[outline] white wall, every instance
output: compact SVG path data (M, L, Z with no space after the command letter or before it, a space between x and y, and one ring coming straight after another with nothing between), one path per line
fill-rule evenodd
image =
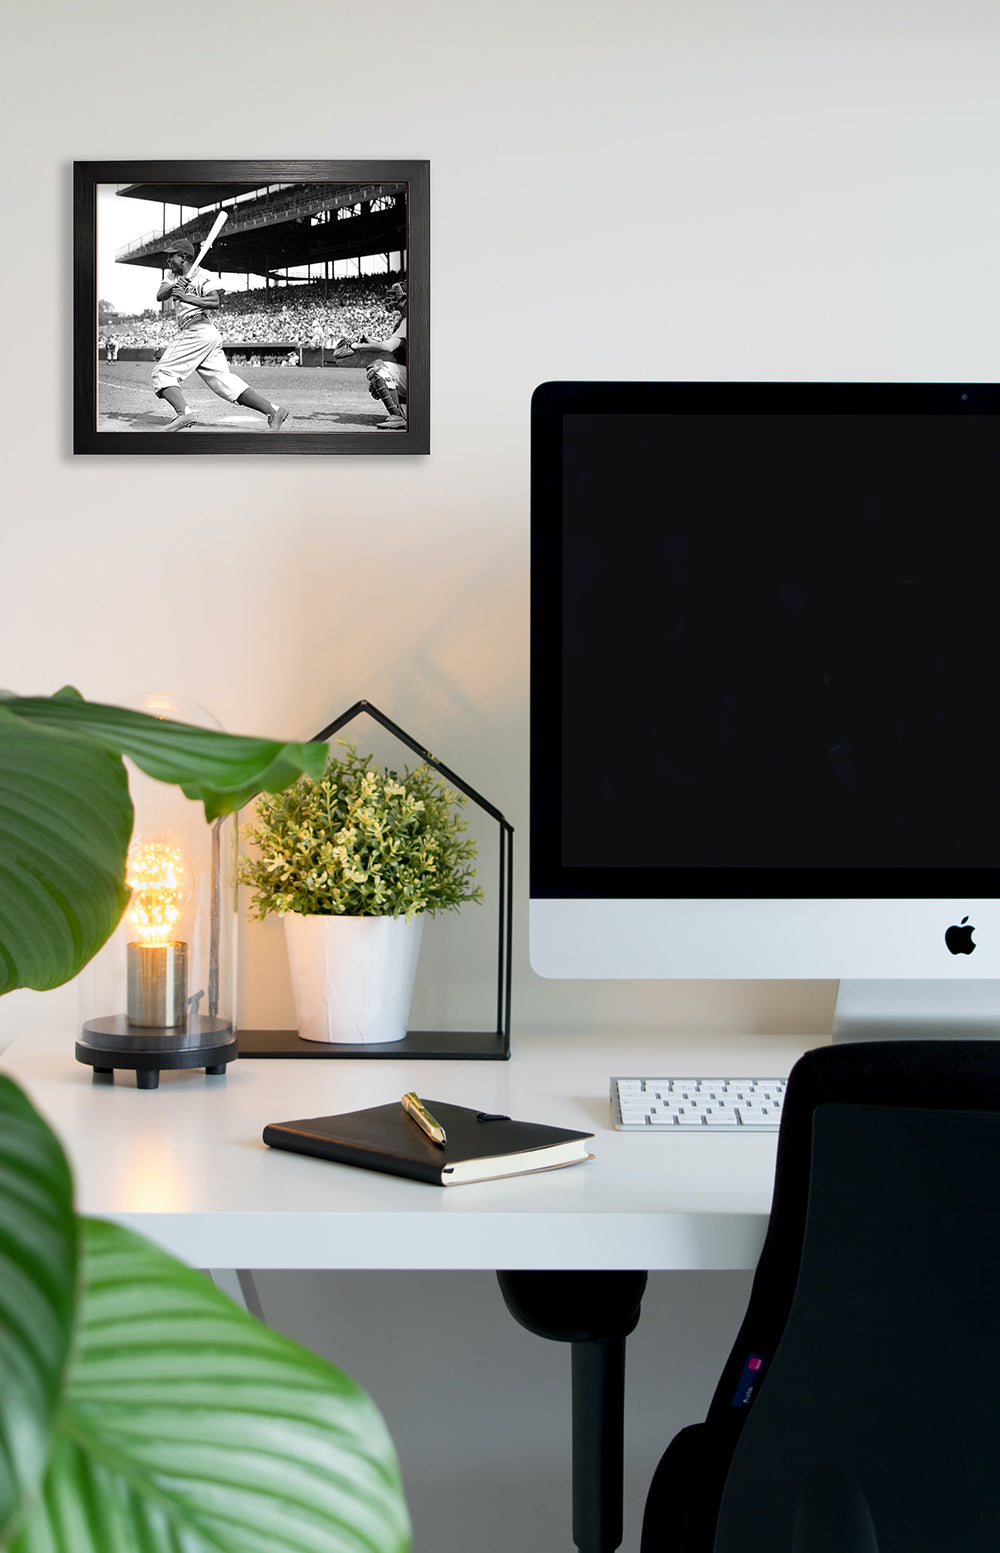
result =
M211 708L232 730L306 736L362 694L414 731L508 814L520 837L515 1041L540 1026L674 1025L823 1030L833 1001L829 984L544 985L527 971L523 927L526 817L528 403L533 386L548 377L991 378L1000 355L1000 313L994 303L1000 228L995 189L999 12L991 0L516 0L487 9L452 0L335 4L307 0L184 9L134 0L97 0L85 7L42 1L9 9L0 79L7 148L3 210L4 393L0 429L5 495L0 568L0 682L18 691L50 691L69 679L91 698L122 699L148 688L171 688ZM70 454L70 163L77 158L428 157L432 191L432 452L428 458L72 458ZM260 928L246 942L243 1020L263 1025L290 1018L279 936ZM0 1014L0 1037L74 1019L73 992L12 997ZM311 1316L284 1293L272 1316L312 1331L323 1302L313 1280ZM444 1285L401 1281L428 1320L448 1297ZM440 1553L485 1541L455 1532ZM705 1350L725 1340L729 1311ZM497 1315L497 1343L515 1340Z
M989 0L760 0L623 0L614 7L521 0L489 12L450 0L423 4L243 6L199 14L196 38L160 5L103 0L83 9L46 1L16 14L2 68L10 147L4 206L7 364L3 444L7 496L0 581L0 678L14 690L47 691L70 679L92 698L121 699L150 688L170 688L208 706L233 730L306 736L362 694L412 729L506 811L521 839L515 1025L656 1022L823 1030L833 991L818 985L590 987L542 984L527 969L523 925L526 756L528 403L533 386L550 376L989 378L1000 340L993 290L999 218L992 190L999 14ZM427 156L432 170L432 452L428 458L76 458L70 456L70 160L125 156ZM252 929L244 962L244 1023L291 1020L280 934ZM70 995L14 1000L2 1026L68 1016Z

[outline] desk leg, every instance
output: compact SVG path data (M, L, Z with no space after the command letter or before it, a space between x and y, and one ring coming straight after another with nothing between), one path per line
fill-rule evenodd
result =
M216 1286L229 1296L236 1304L259 1320L264 1321L262 1308L254 1280L252 1272L244 1269L210 1269L207 1274Z

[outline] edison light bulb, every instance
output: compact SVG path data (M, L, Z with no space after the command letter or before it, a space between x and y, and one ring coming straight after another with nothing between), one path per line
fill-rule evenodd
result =
M184 1023L186 1014L187 979L187 944L173 936L193 888L193 875L189 864L177 847L168 842L148 841L135 844L128 854L126 880L132 892L125 915L136 936L127 946L127 1020L138 1027L172 1028Z

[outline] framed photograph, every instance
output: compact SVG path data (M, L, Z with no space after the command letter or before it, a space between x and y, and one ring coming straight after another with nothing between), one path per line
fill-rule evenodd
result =
M429 162L381 161L172 161L75 163L74 174L74 452L84 454L421 454L429 452Z

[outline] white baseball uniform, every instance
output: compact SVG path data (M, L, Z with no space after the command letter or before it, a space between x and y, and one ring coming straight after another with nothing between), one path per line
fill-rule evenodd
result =
M177 331L153 370L152 378L154 390L177 386L195 371L217 395L230 402L235 402L248 386L247 382L231 371L222 348L222 337L212 321L212 314L179 298L174 302ZM224 290L218 278L197 267L184 276L188 289L200 295Z

